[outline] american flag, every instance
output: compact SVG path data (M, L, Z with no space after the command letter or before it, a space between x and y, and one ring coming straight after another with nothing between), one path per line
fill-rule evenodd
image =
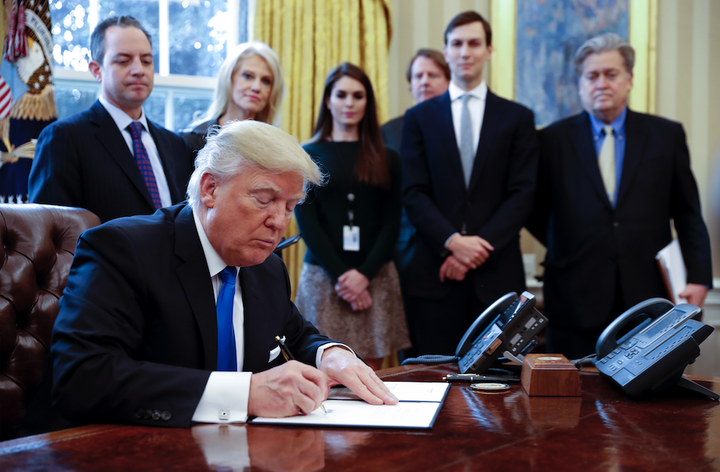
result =
M0 119L3 119L9 116L14 103L11 89L2 77L0 75Z

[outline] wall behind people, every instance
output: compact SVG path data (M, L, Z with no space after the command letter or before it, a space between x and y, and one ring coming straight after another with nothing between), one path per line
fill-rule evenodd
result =
M720 239L720 215L710 214L711 177L714 163L713 157L720 144L720 90L711 79L720 75L720 30L712 27L720 22L720 2L705 0L686 2L679 0L664 0L657 3L657 69L656 73L655 114L681 122L687 134L692 168L698 183L703 212L712 240ZM396 116L412 105L413 100L404 78L407 57L411 57L419 47L442 48L444 27L453 16L461 11L472 9L491 18L491 0L448 0L441 2L430 0L392 0L392 17L393 37L388 58L388 88L390 116ZM542 246L529 236L523 236L522 247L524 253L537 253L537 260L541 261L545 255ZM714 251L713 256L714 274L720 274L720 251ZM489 73L494 66L492 58L485 69L489 87L493 86ZM502 24L493 24L494 31L501 29ZM501 53L495 48L495 54Z
M657 39L658 43L657 62L657 114L680 122L684 125L690 150L692 168L697 180L704 217L712 240L720 239L720 215L712 213L710 198L712 194L712 174L715 153L720 145L720 92L714 79L720 72L720 33L716 27L720 19L720 3L709 0L701 0L688 3L677 0L664 0L659 2ZM713 251L713 274L720 274L720 251Z

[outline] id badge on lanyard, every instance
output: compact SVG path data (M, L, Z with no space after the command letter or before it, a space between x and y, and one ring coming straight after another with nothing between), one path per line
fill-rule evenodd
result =
M343 225L343 250L348 251L354 251L356 252L360 250L360 230L359 226L353 226L354 214L354 203L355 197L353 193L349 193L347 196L349 204L348 211L348 225Z

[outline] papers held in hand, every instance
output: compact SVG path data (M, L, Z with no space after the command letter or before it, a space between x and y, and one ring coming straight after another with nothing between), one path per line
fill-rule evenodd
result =
M324 404L327 411L326 415L319 409L308 414L284 418L255 418L249 421L255 424L282 424L301 425L369 427L415 429L428 429L432 427L448 392L450 384L445 382L385 382L386 387L398 398L399 403L395 405L372 405L360 399L346 388L333 388Z
M657 253L656 258L671 302L675 304L687 303L687 299L679 297L679 294L685 290L687 283L687 274L686 269L679 244L677 239L673 239L673 241Z

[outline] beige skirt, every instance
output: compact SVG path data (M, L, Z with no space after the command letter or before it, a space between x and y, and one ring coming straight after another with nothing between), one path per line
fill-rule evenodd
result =
M299 280L296 297L296 304L300 312L324 334L333 339L345 343L361 357L374 358L381 358L395 351L411 347L401 294L398 273L392 261L384 265L378 273L370 282L368 289L373 301L371 308L354 312L349 303L344 300L335 292L332 280L320 266L304 263Z

